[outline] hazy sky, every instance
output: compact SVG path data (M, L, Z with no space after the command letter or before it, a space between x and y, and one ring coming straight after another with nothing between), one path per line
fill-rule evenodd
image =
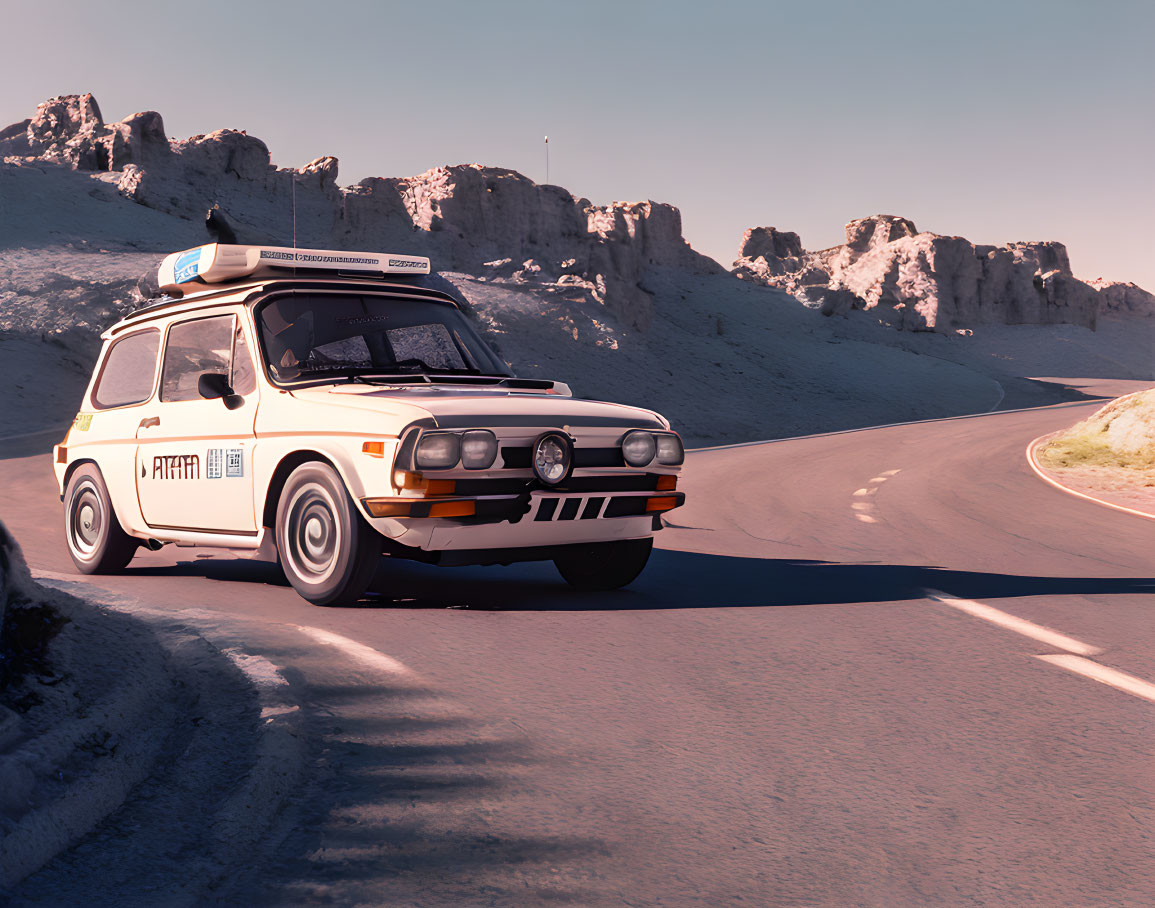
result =
M486 2L170 2L0 0L5 49L0 92L0 126L30 116L39 101L60 93L94 92L108 121L150 108L162 112L169 135L184 137L222 127L243 128L267 141L277 165L298 166L325 153L340 157L342 184L371 175L408 176L442 163L478 162L509 167L544 181L543 135L550 135L551 180L597 203L651 198L681 207L686 236L695 247L729 265L747 226L770 225L799 232L807 249L840 243L845 221L877 212L905 215L921 228L986 242L1055 239L1067 242L1076 274L1134 280L1155 291L1151 228L1155 205L1151 160L1155 126L1155 3L1080 0L748 2L490 0Z

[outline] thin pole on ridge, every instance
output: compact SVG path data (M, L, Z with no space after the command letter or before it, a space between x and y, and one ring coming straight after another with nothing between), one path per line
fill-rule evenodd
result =
M549 182L549 138L547 134L544 139L545 151L545 176L546 174L545 182L548 186Z

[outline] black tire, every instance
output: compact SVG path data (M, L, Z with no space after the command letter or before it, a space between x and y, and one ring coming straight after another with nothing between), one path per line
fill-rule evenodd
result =
M278 501L275 530L280 564L288 581L303 598L317 605L346 604L357 601L365 592L379 563L381 552L380 536L359 514L339 475L331 466L318 462L310 462L297 467L288 478Z
M650 538L571 546L565 552L554 559L555 566L568 584L576 589L586 591L607 591L621 588L633 582L646 567L654 541Z
M66 486L64 498L64 518L66 541L70 556L79 571L86 574L109 574L121 572L130 562L141 542L125 533L116 516L101 472L95 464L83 464L73 472Z

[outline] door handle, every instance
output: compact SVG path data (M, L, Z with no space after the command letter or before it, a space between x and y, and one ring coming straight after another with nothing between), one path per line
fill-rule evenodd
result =
M140 429L144 429L161 425L159 417L154 416L152 417L148 417L141 420L138 427Z

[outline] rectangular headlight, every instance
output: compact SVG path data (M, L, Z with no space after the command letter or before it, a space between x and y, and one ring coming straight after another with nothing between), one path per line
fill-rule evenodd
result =
M680 438L675 434L656 434L657 446L657 461L664 465L681 465L684 461L684 449Z
M456 466L460 458L460 436L453 433L427 433L422 435L417 445L415 453L415 462L418 470L439 469L448 469Z
M463 433L461 441L461 464L467 469L481 470L490 468L496 459L498 447L495 434L487 430L471 430Z

